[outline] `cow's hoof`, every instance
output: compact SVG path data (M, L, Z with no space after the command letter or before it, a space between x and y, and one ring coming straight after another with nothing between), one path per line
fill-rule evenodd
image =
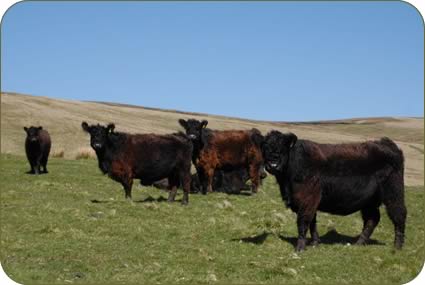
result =
M361 246L366 245L366 241L362 238L360 238L356 241L355 245Z
M305 250L306 242L305 240L298 240L296 248L296 252L301 252Z

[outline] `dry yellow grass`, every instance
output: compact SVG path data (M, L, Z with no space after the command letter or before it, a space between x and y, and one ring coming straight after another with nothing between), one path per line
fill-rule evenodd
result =
M65 153L64 149L53 149L51 152L50 156L52 157L59 158L64 158Z
M321 122L299 123L291 123L256 121L202 114L191 114L167 110L156 110L133 106L94 102L87 102L53 99L45 97L6 93L1 93L1 152L24 155L24 147L25 133L22 126L41 125L48 130L52 138L53 147L57 146L63 148L65 158L75 159L82 148L89 147L89 136L81 130L81 122L86 120L89 124L115 122L116 130L134 133L169 133L183 130L177 122L178 118L187 118L208 119L208 126L214 129L247 129L255 127L264 133L274 129L295 132L299 138L314 140L325 143L335 143L361 141L387 136L394 140L403 150L406 158L406 185L424 185L424 131L423 118L366 118Z
M96 158L96 154L92 148L90 147L82 147L78 149L76 155L75 154L75 159L94 159Z

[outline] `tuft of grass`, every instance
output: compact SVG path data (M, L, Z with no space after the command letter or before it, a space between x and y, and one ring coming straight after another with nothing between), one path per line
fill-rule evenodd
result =
M53 150L50 156L52 157L59 158L64 158L65 154L65 150L61 148L62 149L54 150Z
M80 159L95 159L96 157L96 155L93 149L89 147L82 147L78 149L76 155L75 154L75 159L79 160Z
M315 283L328 284L370 284L407 283L418 274L424 261L424 187L406 187L406 200L408 211L405 247L400 251L393 251L394 228L382 207L381 221L372 236L372 243L366 246L353 246L353 242L363 226L360 213L344 217L318 213L318 230L321 235L322 244L298 254L293 251L297 233L295 214L284 207L274 178L267 177L260 192L253 196L216 193L205 195L191 194L189 206L180 206L182 194L180 189L175 203L166 203L167 193L151 187L142 187L135 181L133 188L133 202L126 201L121 185L102 175L95 160L68 160L52 158L49 164L49 174L36 176L26 174L27 164L24 156L1 155L0 178L2 182L0 205L1 212L0 261L6 273L15 281L22 284L56 284L81 283L88 284L117 283L132 284L173 283L280 284L288 283L307 284Z

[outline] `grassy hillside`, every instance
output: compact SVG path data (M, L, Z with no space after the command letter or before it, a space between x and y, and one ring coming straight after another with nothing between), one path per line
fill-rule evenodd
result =
M101 174L94 160L68 160L53 158L49 166L50 174L37 176L25 174L27 164L24 157L2 154L0 167L1 193L1 247L0 260L5 271L13 279L22 284L67 284L71 283L92 284L214 283L239 284L405 284L417 275L424 261L424 230L423 187L407 187L406 196L408 211L405 248L401 251L393 252L393 226L381 208L381 222L373 234L371 244L366 246L351 245L363 226L360 214L342 217L318 213L318 229L323 243L315 248L309 247L301 254L293 253L297 233L294 214L283 207L274 178L267 178L260 192L256 196L216 194L190 195L190 206L184 207L177 203L170 204L165 201L167 196L165 192L148 187L135 186L133 193L134 202L125 201L121 186ZM181 199L180 191L177 200Z
M406 159L406 185L423 185L424 177L424 131L423 118L372 118L303 123L265 122L199 114L189 114L181 112L107 103L86 102L52 99L44 97L5 93L1 93L1 152L13 154L23 155L25 134L22 127L32 125L41 125L50 132L53 142L53 153L64 152L65 158L74 159L80 151L90 151L88 135L81 130L81 122L85 120L90 123L101 123L114 122L119 131L167 133L174 132L182 129L176 121L180 118L187 118L208 119L210 128L221 129L245 129L256 127L264 133L272 129L295 132L299 138L311 139L320 142L336 143L343 142L361 141L387 136L393 139L403 149ZM283 106L281 112L286 112Z

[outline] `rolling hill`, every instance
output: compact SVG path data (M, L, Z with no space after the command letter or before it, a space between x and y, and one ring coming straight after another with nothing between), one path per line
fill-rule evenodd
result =
M182 129L176 121L180 118L187 118L208 119L210 128L217 129L248 129L254 127L265 133L273 129L294 132L300 138L309 139L325 143L335 143L361 141L387 136L394 140L402 148L406 158L405 180L407 185L424 185L424 123L423 118L398 117L364 118L329 121L303 122L276 122L258 121L229 117L195 113L188 113L172 110L165 110L128 105L103 102L93 102L62 100L45 97L11 93L1 93L1 153L24 155L24 146L25 134L22 127L32 125L41 125L50 132L53 141L52 153L63 152L66 159L74 159L80 151L89 149L88 136L81 129L81 122L86 121L90 123L103 123L114 122L117 130L135 133L144 133L148 132L163 133L175 132Z

